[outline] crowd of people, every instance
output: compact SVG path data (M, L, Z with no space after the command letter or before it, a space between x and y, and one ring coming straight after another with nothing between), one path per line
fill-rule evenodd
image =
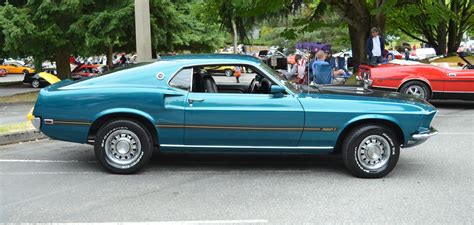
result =
M330 51L318 50L318 51L310 53L309 56L303 56L298 53L295 57L295 64L289 72L285 71L280 71L289 81L301 84L309 84L313 83L322 84L340 84L344 83L345 79L350 76L350 73L340 65L337 65L335 58L331 55Z
M312 53L304 54L295 54L295 64L289 71L279 70L290 81L295 83L304 84L343 84L347 78L351 75L345 67L340 63L336 63L336 58L333 57L330 50L315 49L310 52ZM366 44L366 48L369 64L385 64L395 59L394 54L385 50L385 43L384 38L380 36L380 31L375 27L371 29L371 34L368 38Z

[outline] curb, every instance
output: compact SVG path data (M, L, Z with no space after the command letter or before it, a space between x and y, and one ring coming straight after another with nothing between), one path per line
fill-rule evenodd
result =
M0 87L15 85L18 85L24 83L21 81L12 81L10 82L0 82Z
M40 139L44 139L47 138L44 134L38 131L32 130L28 130L30 131L25 131L17 132L2 134L0 136L0 147L1 145L5 145L22 142L33 141Z

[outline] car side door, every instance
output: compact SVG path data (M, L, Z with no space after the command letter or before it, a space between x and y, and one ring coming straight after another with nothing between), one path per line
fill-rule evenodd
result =
M446 71L444 82L445 80L444 91L447 94L465 93L469 93L474 94L474 71L472 70L447 70L449 71Z
M278 151L278 149L296 147L301 136L304 124L304 111L300 103L296 97L290 94L278 93L280 94L262 93L222 93L216 92L212 93L190 91L188 95L185 108L185 136L184 141L187 146L211 149L219 148L220 149L247 149L251 151L258 149L258 151ZM243 74L240 78L242 83L247 74ZM236 79L231 76L230 79Z

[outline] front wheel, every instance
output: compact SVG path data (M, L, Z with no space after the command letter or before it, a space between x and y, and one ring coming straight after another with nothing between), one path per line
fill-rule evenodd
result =
M234 72L230 69L225 69L224 72L227 77L231 77L232 76Z
M400 88L400 92L405 94L412 95L416 97L421 98L425 100L429 100L430 98L431 93L430 89L425 83L418 81L412 81L403 85L401 89Z
M137 122L126 120L116 120L102 126L98 132L95 139L95 153L96 157L103 167L112 173L125 174L135 173L148 163L151 157L153 149L153 142L150 133L142 126Z
M342 157L345 165L352 174L358 177L365 178L380 178L386 175L396 166L399 157L400 145L396 135L389 129L385 127L377 125L366 125L352 130L346 137L342 146Z

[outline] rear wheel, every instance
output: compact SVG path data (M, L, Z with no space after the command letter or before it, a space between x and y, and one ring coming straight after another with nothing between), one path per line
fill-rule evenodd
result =
M342 157L345 165L352 174L358 177L365 178L378 178L383 177L389 173L397 164L399 156L400 145L396 135L389 129L385 127L377 125L365 125L352 130L344 141L342 147Z
M151 135L145 128L135 121L123 120L116 120L103 125L98 132L95 139L95 154L98 160L104 168L113 173L124 174L134 173L138 171L147 164L151 157L153 149L153 143Z
M400 92L406 94L413 95L416 97L423 98L421 99L429 100L431 95L431 93L430 89L425 83L418 81L411 81L405 84L404 84L400 90Z
M33 79L31 83L31 86L34 88L40 88L41 86L41 84L39 80L37 79Z

